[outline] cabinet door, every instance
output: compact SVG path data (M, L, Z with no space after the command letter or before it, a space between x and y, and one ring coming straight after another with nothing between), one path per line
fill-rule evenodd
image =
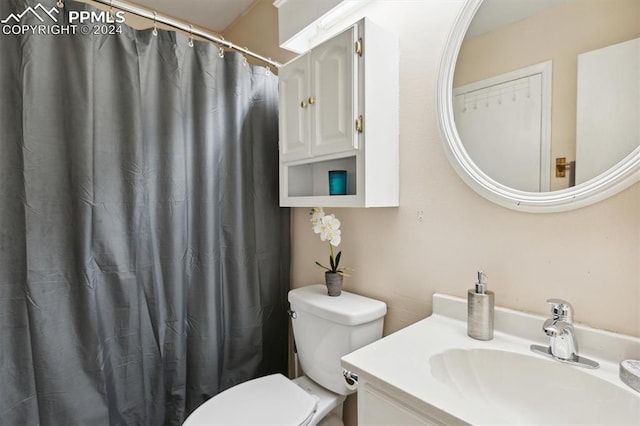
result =
M279 69L279 85L280 107L279 115L280 147L281 160L286 161L310 157L310 145L309 110L308 100L309 86L309 60L308 55L303 55Z
M358 386L358 426L386 426L390 425L399 426L450 426L467 424L458 419L442 413L437 413L434 408L432 413L417 410L408 404L380 389L360 380Z
M312 144L311 151L313 155L329 154L354 149L357 135L355 129L356 86L355 81L357 75L355 45L355 26L343 33L313 49L311 53L311 79L310 96L312 104L309 109L312 117L311 122Z

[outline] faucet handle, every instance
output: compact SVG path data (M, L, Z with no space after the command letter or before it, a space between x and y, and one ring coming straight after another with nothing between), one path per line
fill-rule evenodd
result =
M572 305L568 302L564 300L560 299L552 299L554 298L546 300L548 301L546 302L552 305L552 313L555 319L563 320L569 323L573 323L573 310Z

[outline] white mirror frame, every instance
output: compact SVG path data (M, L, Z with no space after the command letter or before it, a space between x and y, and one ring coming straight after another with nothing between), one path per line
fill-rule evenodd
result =
M455 126L453 104L453 80L457 58L467 30L483 0L467 0L461 10L447 39L440 67L437 84L437 113L446 153L451 164L462 179L481 196L504 207L524 212L557 212L575 209L595 203L615 194L640 180L640 146L613 167L600 175L574 187L550 192L529 192L517 190L503 185L489 177L475 164L466 151Z

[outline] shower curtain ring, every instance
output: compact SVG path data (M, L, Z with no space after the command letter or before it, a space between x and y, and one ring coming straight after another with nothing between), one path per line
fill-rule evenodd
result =
M266 67L266 74L267 76L271 75L271 66L272 60L270 56L268 59L269 62Z
M193 25L190 25L189 41L188 45L190 46L188 47L194 47L193 30Z
M248 60L245 52L249 50L248 49L247 47L244 47L243 58L243 66L248 66Z
M156 11L153 11L153 17L154 15L153 22L153 30L152 32L153 36L158 36L157 19L157 15Z
M224 50L221 44L218 44L219 52L218 56L222 59L224 58L225 54ZM223 36L219 36L219 37L222 41L226 41L225 40Z

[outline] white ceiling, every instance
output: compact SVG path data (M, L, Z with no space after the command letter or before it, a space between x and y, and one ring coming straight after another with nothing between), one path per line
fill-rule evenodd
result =
M470 38L478 35L518 21L541 12L548 8L557 6L570 0L485 0L476 14L467 32L466 37Z
M155 11L217 32L221 32L247 9L251 7L255 0L131 0L131 2L144 6Z
M127 0L158 12L220 33L238 18L241 14L249 9L258 0ZM476 14L465 37L469 38L517 21L538 13L548 8L571 0L485 0Z

